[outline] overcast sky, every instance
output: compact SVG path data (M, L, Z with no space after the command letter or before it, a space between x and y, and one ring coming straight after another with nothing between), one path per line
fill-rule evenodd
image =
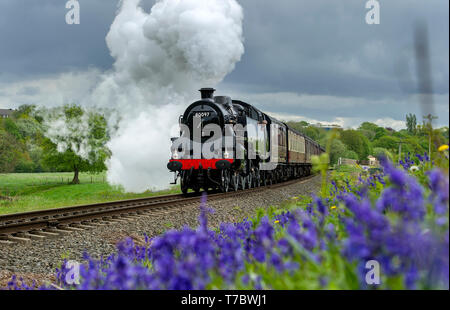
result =
M244 100L281 118L338 123L344 126L355 126L365 120L399 129L404 127L405 115L410 112L416 113L420 122L422 113L419 101L417 70L414 46L414 29L418 22L428 29L434 114L439 115L438 124L448 126L449 98L449 0L381 0L381 22L378 26L365 24L365 0L282 0L276 1L240 0L245 15L244 20L245 54L232 73L217 87L219 92ZM113 62L105 42L105 37L115 16L118 0L79 0L81 25L66 25L65 20L65 0L1 0L0 5L0 108L13 108L25 103L53 105L65 101L74 101L94 85L97 73L111 69ZM144 9L150 10L153 0L143 1Z

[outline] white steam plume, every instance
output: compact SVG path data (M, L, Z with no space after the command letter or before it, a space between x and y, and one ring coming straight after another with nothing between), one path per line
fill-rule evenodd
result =
M124 186L125 190L139 192L148 189L161 189L167 187L171 177L166 168L167 161L169 157L171 129L184 109L195 97L200 87L216 85L230 72L234 69L235 63L239 61L244 51L242 33L243 10L235 0L159 0L152 8L150 13L146 13L139 6L141 0L124 0L106 38L106 42L115 61L113 70L103 75L102 80L86 102L92 106L111 109L115 111L108 121L111 127L118 124L118 129L114 131L109 146L113 156L109 159L107 179L110 183Z

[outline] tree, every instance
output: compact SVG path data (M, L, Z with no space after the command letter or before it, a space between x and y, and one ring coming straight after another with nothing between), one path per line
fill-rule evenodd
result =
M379 127L379 126L373 123L369 122L364 122L359 126L358 130L367 130L371 131L376 132L376 131Z
M347 158L346 155L349 152L343 142L338 139L334 139L331 141L330 150L330 155L329 153L330 159L330 164L335 165L338 161L339 157Z
M373 141L383 135L384 135L385 131L384 128L380 127L377 125L373 123L368 122L364 122L359 126L358 131L360 132L370 140L368 141Z
M291 128L292 128L300 132L304 131L303 130L303 126L304 127L301 122L288 121L286 124Z
M306 127L309 126L309 123L305 121L300 121L299 123L302 127Z
M380 138L389 134L389 131L382 127L378 127L377 129L376 127L375 134L376 132L374 139L375 140L380 139Z
M108 139L106 122L103 116L92 112L87 112L75 105L67 105L62 108L57 108L50 112L46 133L47 139L45 139L43 147L45 164L55 169L61 169L74 172L72 184L79 184L79 172L87 171L95 173L100 172L106 169L104 162L110 156L110 152L106 146Z
M450 127L446 126L440 129L443 139L448 142L449 138L449 128Z
M29 117L31 118L20 118L15 121L16 126L18 131L19 132L21 137L25 140L31 140L35 141L42 137L43 133L43 126L37 121L33 118Z
M399 139L391 136L383 136L374 142L373 146L386 149L390 151L396 151L398 147Z
M6 118L3 122L3 127L5 131L12 135L15 139L20 140L24 137L20 133L19 129L14 121L10 118Z
M36 105L31 105L25 104L20 106L14 111L13 115L16 119L20 118L25 118L34 117L34 116L36 113L37 109Z
M6 173L13 172L15 167L17 163L21 158L21 154L22 148L19 143L14 136L0 128L0 172Z
M357 154L360 160L366 160L368 155L370 155L371 148L369 140L365 136L359 132L355 130L346 130L341 132L341 139L343 143L347 146L348 150L353 151Z
M416 115L414 114L407 114L406 116L406 120L407 130L409 134L414 135L416 134L417 122Z
M375 131L368 130L364 129L359 129L360 132L367 138L371 141L373 141L376 135Z
M285 122L290 128L294 129L307 136L315 141L320 142L326 141L326 138L327 132L325 129L317 127L310 125L305 121L296 122L292 121Z
M349 150L347 150L344 156L346 158L351 159L358 160L358 154L356 152Z
M386 157L390 159L391 161L393 158L393 157L392 153L387 150L388 149L377 147L376 146L373 150L373 155L379 160L381 160L381 158Z
M312 126L307 126L309 127L305 127L300 131L312 139L316 141L318 141L320 136L320 129L316 127Z

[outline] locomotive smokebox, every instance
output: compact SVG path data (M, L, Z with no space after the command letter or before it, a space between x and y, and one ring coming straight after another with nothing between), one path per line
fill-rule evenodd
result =
M215 89L213 88L203 88L199 90L201 93L201 99L209 99L213 100L213 95L215 91Z

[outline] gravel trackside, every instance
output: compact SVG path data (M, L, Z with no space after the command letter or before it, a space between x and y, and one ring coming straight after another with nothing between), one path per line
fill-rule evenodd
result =
M12 274L16 274L19 278L23 277L27 283L33 279L39 283L53 279L55 268L59 267L63 259L82 261L83 252L87 252L93 257L107 256L115 251L115 245L128 236L133 238L136 243L144 243L144 233L151 237L158 235L169 229L177 229L187 225L194 227L198 227L199 203L186 206L174 208L169 211L113 224L99 226L83 231L78 231L52 239L34 240L30 243L26 244L4 245L0 244L0 288L5 287ZM279 205L294 196L305 195L310 195L320 190L320 176L317 175L311 178L284 187L268 189L264 191L249 194L238 198L232 197L215 200L207 204L216 211L209 215L209 227L214 228L223 222L238 222L245 218L254 216L257 208Z

